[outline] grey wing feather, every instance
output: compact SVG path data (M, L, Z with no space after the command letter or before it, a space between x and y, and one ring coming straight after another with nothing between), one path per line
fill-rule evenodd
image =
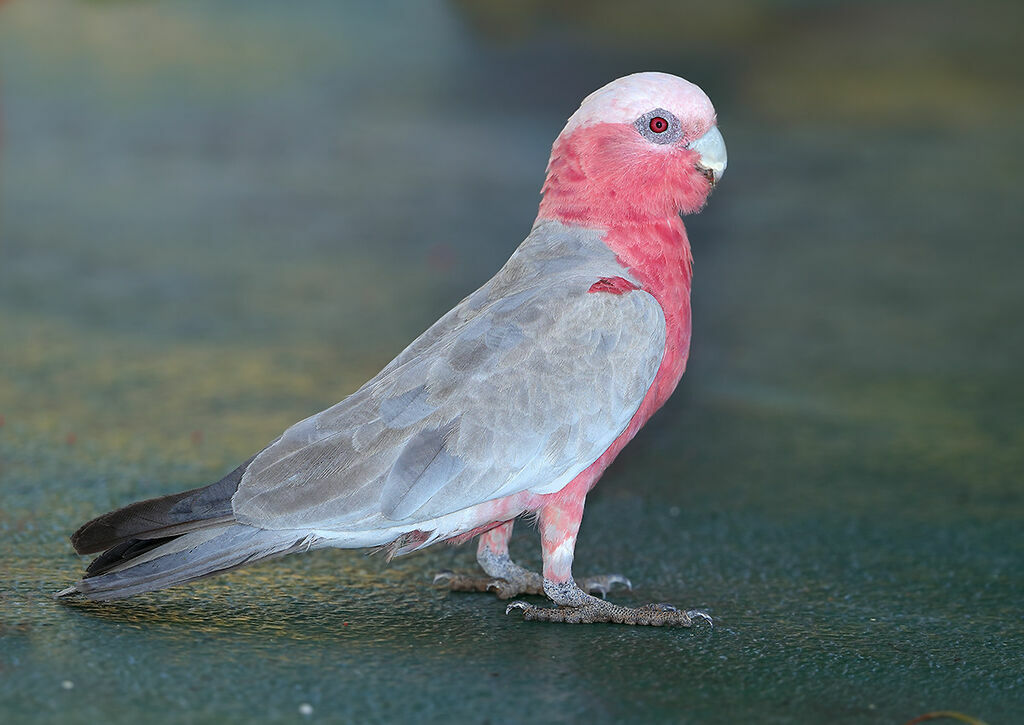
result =
M446 447L445 440L447 430L443 428L427 428L415 434L403 448L385 478L380 497L381 512L387 519L395 521L404 519L423 506L448 482L452 480L466 468L467 462L464 458L452 454ZM447 431L451 430L454 426L448 426Z
M506 310L496 304L421 356L387 371L342 403L294 426L252 462L233 501L237 519L268 528L364 528L397 521L422 521L527 489L540 493L558 490L599 456L626 427L652 383L664 351L664 321L660 306L649 294L637 291L622 296L541 289L527 302Z
M598 270L575 264L561 274L506 273L516 260L515 255L505 270L436 323L372 380L340 403L293 426L251 462L232 501L237 521L272 529L298 528L355 531L422 522L521 491L556 492L600 456L629 423L653 381L664 353L665 326L662 308L652 296L640 289L621 295L587 293L596 271L623 272L616 262L601 259Z

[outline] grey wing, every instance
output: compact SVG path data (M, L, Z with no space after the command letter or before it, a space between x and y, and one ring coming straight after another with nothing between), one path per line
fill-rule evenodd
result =
M425 521L521 491L556 492L597 459L627 426L652 383L664 354L665 324L662 309L652 296L638 289L622 295L586 293L592 279L560 279L557 283L533 287L490 301L433 333L413 354L404 353L352 396L291 428L254 459L232 500L237 520L267 528L308 528L356 531Z

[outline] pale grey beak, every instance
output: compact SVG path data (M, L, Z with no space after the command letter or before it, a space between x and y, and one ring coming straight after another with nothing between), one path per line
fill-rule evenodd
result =
M727 167L727 154L724 140L717 126L713 126L702 136L689 144L688 147L698 153L700 157L698 167L708 178L713 186L722 178Z

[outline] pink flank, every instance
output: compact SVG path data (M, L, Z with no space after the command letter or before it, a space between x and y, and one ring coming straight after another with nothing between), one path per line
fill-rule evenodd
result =
M487 549L496 554L501 555L508 553L508 543L511 536L513 526L513 522L509 521L495 526L487 531L480 535L478 546L479 551ZM467 540L473 536L471 532L467 537L459 537Z
M696 154L679 144L655 147L640 136L632 125L604 123L581 126L555 142L537 220L549 219L572 225L606 229L605 242L616 254L619 261L662 306L666 322L665 353L650 389L624 432L594 462L557 493L538 495L527 491L483 504L477 512L482 526L454 540L463 541L483 531L479 546L497 552L506 551L512 528L510 520L525 512L539 512L545 579L555 582L569 581L577 533L582 519L586 495L617 455L673 392L685 369L691 336L690 296L692 271L692 258L686 232L678 214L694 212L702 208L712 185L695 167ZM622 277L598 278L588 291L623 294L638 287Z
M601 456L558 493L539 496L540 512L545 578L559 583L571 578L572 554L586 496L611 462L676 388L686 366L691 334L690 296L693 259L679 211L699 211L710 192L710 184L695 168L696 154L680 146L653 148L628 124L599 124L580 128L566 138L558 138L553 151L538 218L608 229L605 241L632 275L660 303L666 318L666 351L653 383L629 425ZM603 279L590 288L603 286Z

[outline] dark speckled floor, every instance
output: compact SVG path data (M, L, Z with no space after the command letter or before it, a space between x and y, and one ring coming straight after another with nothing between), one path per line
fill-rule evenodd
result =
M920 4L727 3L684 18L682 5L536 14L497 3L377 3L357 13L335 4L31 1L0 9L3 133L0 173L0 718L7 722L549 721L899 723L931 710L959 710L991 724L1020 722L1024 695L1024 501L1022 203L1017 9L964 3L939 14ZM488 595L447 595L428 586L434 570L471 566L471 549L435 549L390 565L357 552L316 552L119 604L60 606L48 597L82 570L65 537L84 519L131 500L199 485L222 474L291 423L352 391L437 316L495 271L530 227L549 144L582 95L615 76L655 67L695 79L715 98L730 154L730 172L703 215L688 221L696 259L694 347L689 371L674 398L618 461L590 499L578 550L577 572L623 571L637 586L621 602L667 601L712 612L717 627L677 630L525 624ZM535 533L523 525L513 548L526 563L540 559Z

